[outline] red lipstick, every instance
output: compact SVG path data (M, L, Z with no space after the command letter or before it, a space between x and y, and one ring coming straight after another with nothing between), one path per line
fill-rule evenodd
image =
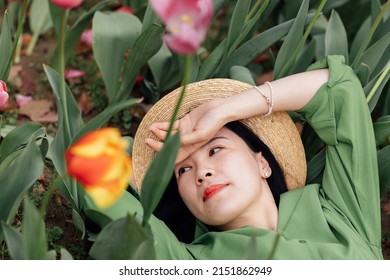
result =
M214 184L216 185L211 185L207 187L204 191L203 196L203 202L205 202L221 190L225 187L226 187L230 184Z

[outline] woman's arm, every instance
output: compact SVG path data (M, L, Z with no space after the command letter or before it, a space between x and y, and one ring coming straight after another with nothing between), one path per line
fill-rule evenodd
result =
M182 147L179 152L177 160L178 162L184 159L205 143L221 128L227 123L233 121L238 120L257 115L265 115L268 111L269 107L264 97L253 87L253 88L236 95L226 98L212 100L198 107L181 119L175 123L174 130L180 130ZM327 82L329 74L328 69L321 69L292 75L272 82L271 84L273 91L273 111L294 111L303 108L311 99L322 85ZM165 138L169 123L154 123L150 128L151 132L160 139ZM146 143L157 151L161 149L163 143L150 139L146 139ZM257 87L269 98L271 95L271 89L269 85L264 84Z

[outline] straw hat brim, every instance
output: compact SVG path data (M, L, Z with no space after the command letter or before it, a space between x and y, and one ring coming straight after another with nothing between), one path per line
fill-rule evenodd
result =
M289 190L305 185L307 168L304 150L300 135L290 116L285 112L276 112L267 117L263 116L258 116L252 117L242 120L270 149L278 162L284 174L287 186ZM169 122L181 91L181 88L177 88L159 100L147 113L140 124L134 139L133 150L132 156L133 160L134 176L133 180L138 191L141 191L142 181L149 166L156 152L145 143L145 138L150 138L157 139L149 130L150 125L156 122ZM249 89L254 86L239 81L228 79L210 79L190 84L186 86L185 95L178 113L178 120L198 106L212 99L228 97Z

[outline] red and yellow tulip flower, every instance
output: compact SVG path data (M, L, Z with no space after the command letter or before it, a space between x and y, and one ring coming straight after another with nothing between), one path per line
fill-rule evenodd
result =
M65 155L68 173L72 177L79 181L97 206L103 208L110 206L119 198L128 186L128 183L132 174L132 164L130 156L126 152L127 142L122 138L118 129L112 128L103 128L91 132L82 137L66 151Z

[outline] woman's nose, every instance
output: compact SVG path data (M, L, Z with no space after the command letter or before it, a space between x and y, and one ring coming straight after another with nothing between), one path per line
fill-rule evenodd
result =
M208 177L212 177L213 175L213 171L209 170L201 172L200 172L198 176L197 183L200 184Z

